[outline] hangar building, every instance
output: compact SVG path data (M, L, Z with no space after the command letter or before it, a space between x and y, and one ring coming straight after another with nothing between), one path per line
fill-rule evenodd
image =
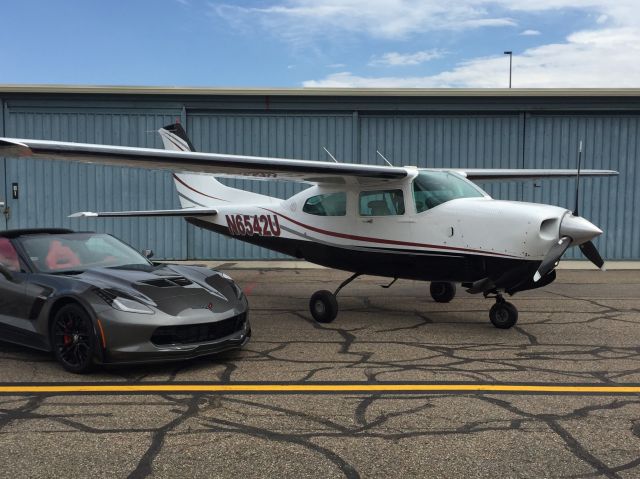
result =
M160 148L162 144L155 130L179 118L199 151L331 161L323 147L343 162L383 164L375 150L382 152L395 165L413 165L421 167L530 168L576 168L578 141L584 140L583 167L620 170L618 178L583 179L580 213L606 232L595 242L605 259L640 260L640 89L555 90L291 89L241 89L0 85L0 136L45 139ZM277 254L189 226L181 219L67 219L67 215L75 211L159 209L179 208L178 199L169 173L143 170L26 159L0 158L0 207L0 229L54 226L110 232L139 248L153 248L158 259L276 259ZM574 209L575 179L481 185L495 198L549 203ZM300 189L299 185L247 181L235 183L268 194L284 197Z

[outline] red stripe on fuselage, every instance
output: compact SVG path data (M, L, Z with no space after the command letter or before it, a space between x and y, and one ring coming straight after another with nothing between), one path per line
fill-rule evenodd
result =
M173 174L173 178L180 183L189 189L201 195L214 199L227 202L229 201L227 200L209 195L198 190L192 187L182 180L175 174Z
M486 254L510 258L519 258L516 256L504 254L488 251L449 246L427 244L377 238L367 237L354 235L326 230L305 224L288 217L282 214L267 208L262 208L287 220L295 224L312 231L330 236L359 241L382 244L386 244L417 247L445 250L467 252Z

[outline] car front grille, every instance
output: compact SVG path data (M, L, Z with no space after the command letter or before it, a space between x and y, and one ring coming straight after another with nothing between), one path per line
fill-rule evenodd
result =
M165 326L157 328L151 338L151 342L158 346L162 346L176 344L188 344L212 341L226 337L242 329L246 320L246 313L241 314L225 320L208 323L188 325L172 326Z

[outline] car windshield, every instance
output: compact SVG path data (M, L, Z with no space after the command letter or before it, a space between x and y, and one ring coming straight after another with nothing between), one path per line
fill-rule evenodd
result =
M58 273L81 272L91 268L98 267L145 269L150 267L151 263L143 256L132 248L113 237L107 234L85 233L72 233L68 234L54 234L25 236L18 239L33 264L38 271L48 273Z
M459 198L482 197L485 195L483 191L471 182L453 173L444 171L421 171L415 179L413 183L413 193L416 206L416 211L419 213L428 210L448 201Z

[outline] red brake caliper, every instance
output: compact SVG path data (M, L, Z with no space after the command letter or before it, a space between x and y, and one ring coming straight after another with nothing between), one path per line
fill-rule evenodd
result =
M65 346L69 345L72 341L72 336L68 334L66 334L63 336L63 340L64 346ZM69 322L66 322L65 327L65 332L68 332L71 328Z

